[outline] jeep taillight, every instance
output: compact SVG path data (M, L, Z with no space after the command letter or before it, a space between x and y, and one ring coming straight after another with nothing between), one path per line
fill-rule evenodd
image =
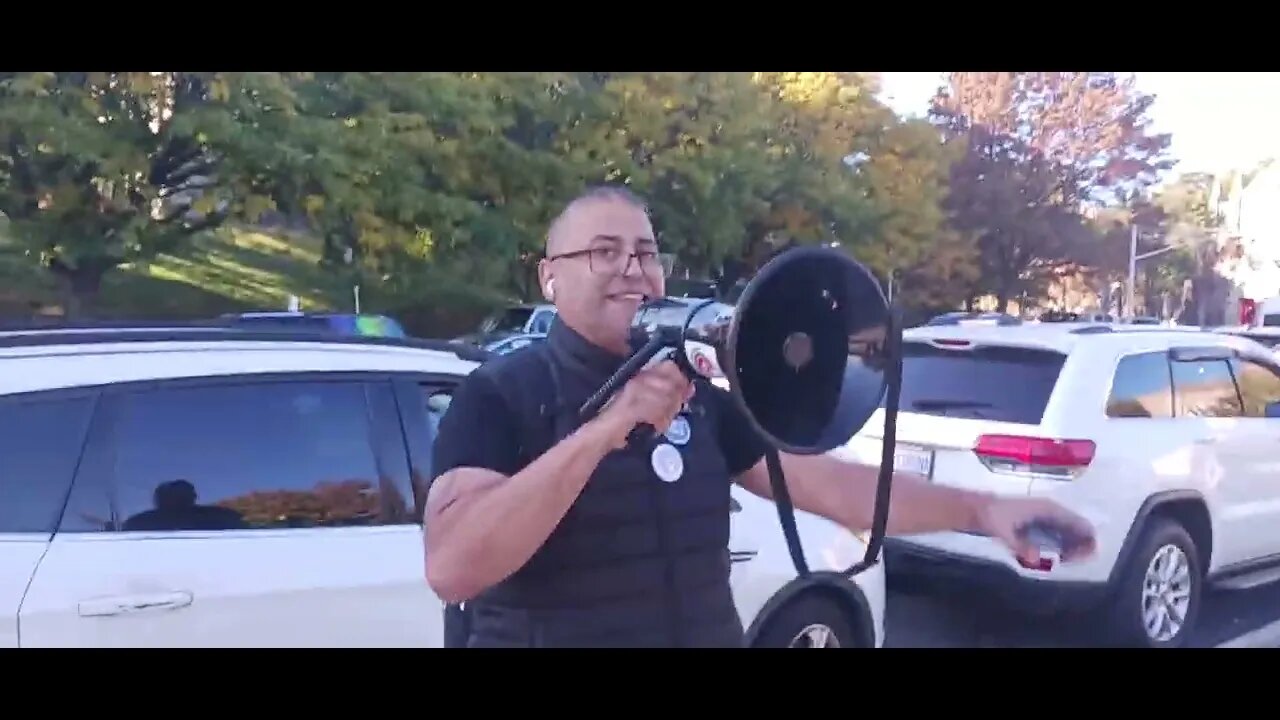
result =
M1090 440L1044 438L1004 435L981 435L973 451L982 463L993 472L1009 474L1045 476L1062 479L1071 479L1079 475L1092 461L1096 447L1094 442Z
M1250 326L1254 325L1256 321L1257 303L1253 299L1247 298L1241 298L1239 302L1239 312L1238 316L1239 324L1246 326Z

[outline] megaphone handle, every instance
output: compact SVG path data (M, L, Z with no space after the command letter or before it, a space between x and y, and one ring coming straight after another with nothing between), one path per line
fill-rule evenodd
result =
M647 343L628 359L621 366L580 408L579 415L582 420L593 418L618 389L638 373L641 368L668 344L666 338L660 334L656 334Z

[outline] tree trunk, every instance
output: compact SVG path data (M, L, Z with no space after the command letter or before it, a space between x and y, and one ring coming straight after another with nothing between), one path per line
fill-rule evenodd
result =
M1142 296L1143 314L1161 316L1165 314L1160 310L1156 310L1160 304L1160 293L1156 292L1156 283L1152 281L1152 274L1151 270L1147 270L1147 272L1142 274Z
M48 268L59 278L62 288L65 316L69 319L92 316L95 312L103 278L112 265L102 262L89 262L73 269L56 261Z
M1010 268L1002 268L998 282L997 290L996 305L996 312L1003 313L1007 313L1010 302L1015 291L1016 282L1012 276L1017 271Z
M77 270L77 272L63 276L63 301L68 318L81 318L81 316L92 316L97 309L97 299L102 289L102 273L89 270Z

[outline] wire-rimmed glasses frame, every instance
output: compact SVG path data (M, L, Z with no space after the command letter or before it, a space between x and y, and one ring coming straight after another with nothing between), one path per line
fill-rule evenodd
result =
M586 256L591 273L603 275L616 274L625 275L629 270L632 262L635 261L640 271L645 273L660 272L665 279L671 273L665 256L655 250L637 250L628 254L617 248L599 247L566 252L546 257L547 262L562 259L571 259Z

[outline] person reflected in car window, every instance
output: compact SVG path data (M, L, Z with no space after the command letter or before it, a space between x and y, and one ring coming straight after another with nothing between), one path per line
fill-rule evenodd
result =
M241 514L234 510L216 505L197 505L197 493L193 484L183 478L163 483L156 487L153 494L154 508L128 517L123 526L123 531L226 530L247 528Z

